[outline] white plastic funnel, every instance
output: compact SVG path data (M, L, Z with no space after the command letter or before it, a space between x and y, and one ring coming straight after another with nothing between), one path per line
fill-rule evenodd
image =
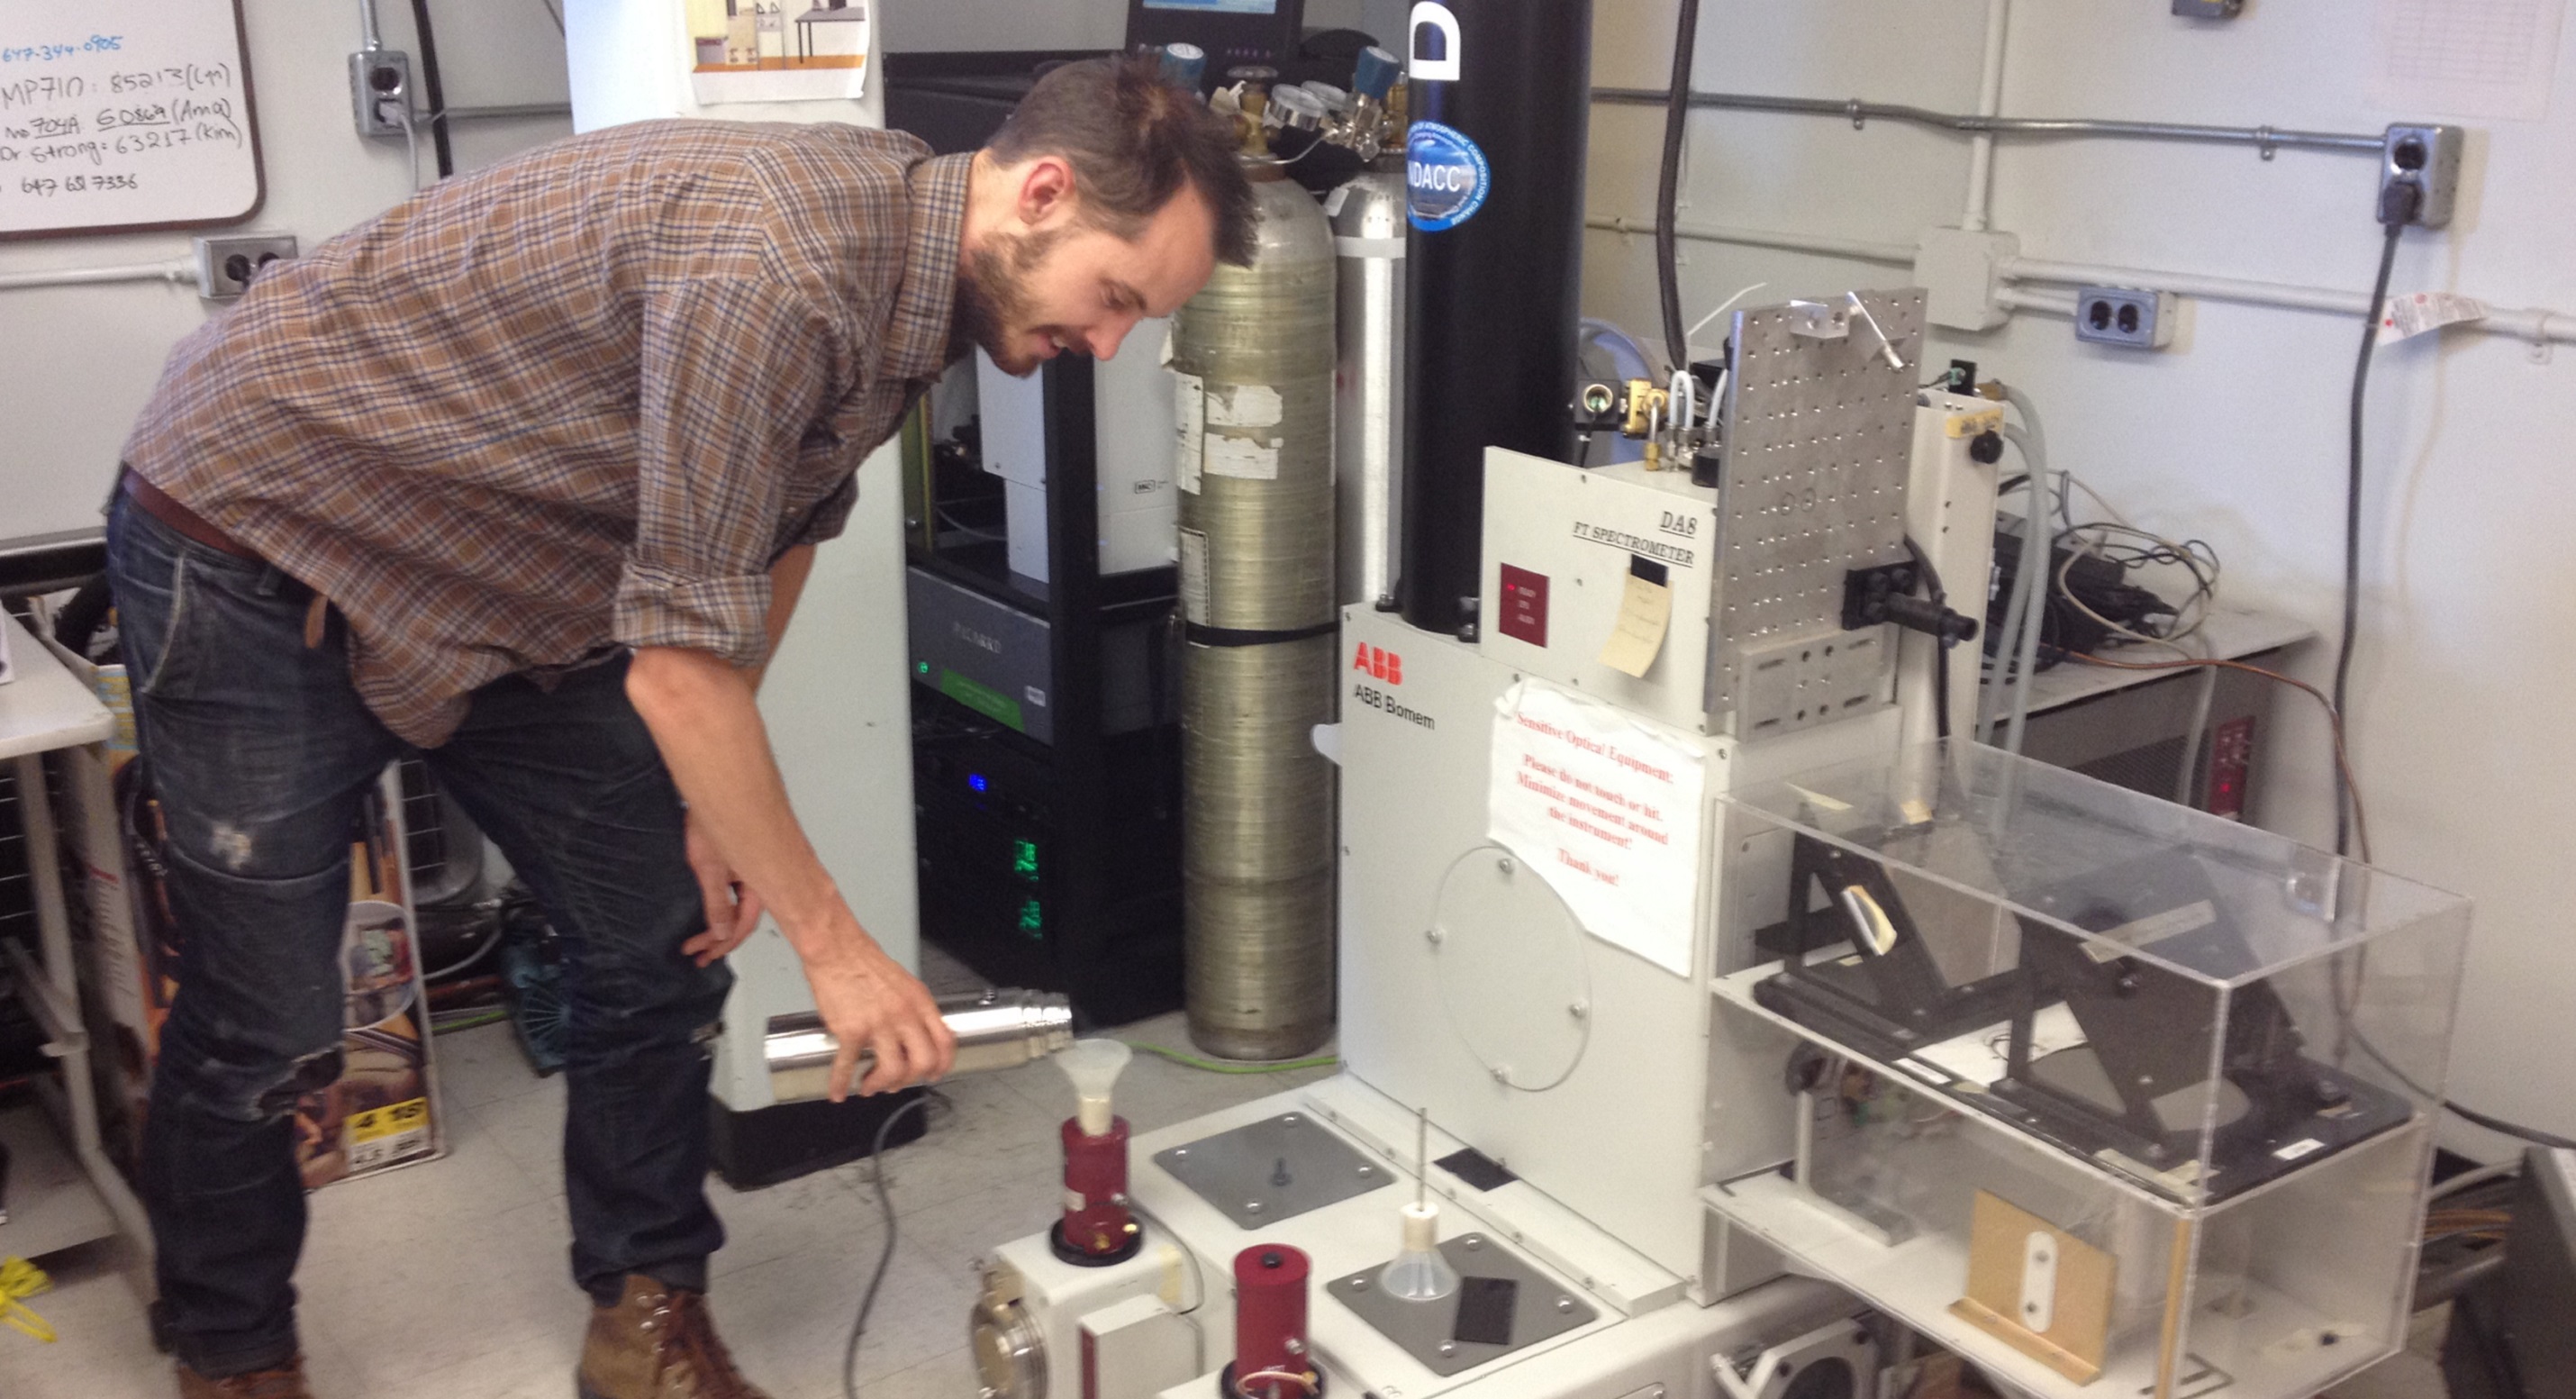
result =
M1096 1137L1108 1134L1113 1124L1112 1087L1132 1056L1132 1049L1123 1042L1105 1038L1080 1039L1054 1056L1054 1061L1070 1079L1077 1095L1077 1118L1084 1135Z
M1405 1301L1421 1302L1436 1301L1458 1291L1461 1276L1436 1246L1438 1206L1421 1201L1402 1206L1402 1251L1381 1271L1381 1285L1391 1294Z

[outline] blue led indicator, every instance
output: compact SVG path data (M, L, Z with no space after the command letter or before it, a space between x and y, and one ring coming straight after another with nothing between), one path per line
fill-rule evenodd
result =
M986 792L988 788L988 781L984 775L979 773L968 775L968 785L973 791L980 794Z

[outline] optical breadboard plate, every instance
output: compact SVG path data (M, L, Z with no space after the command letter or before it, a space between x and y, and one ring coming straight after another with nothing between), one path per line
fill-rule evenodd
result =
M1303 1113L1286 1113L1156 1153L1154 1163L1244 1230L1262 1229L1391 1184L1393 1175Z
M1804 640L1839 637L1845 575L1850 569L1901 560L1904 553L1904 511L1923 335L1924 293L1919 289L1857 293L1869 316L1853 315L1842 338L1796 334L1799 317L1786 305L1737 312L1730 338L1731 370L1721 406L1723 455L1718 514L1722 545L1708 688L1711 716L1734 714L1743 702L1748 653L1770 654ZM1745 737L1751 730L1737 713L1728 730Z
M1438 1376L1453 1376L1586 1325L1598 1315L1595 1309L1497 1242L1481 1234L1467 1234L1443 1242L1439 1249L1464 1280L1503 1280L1514 1285L1509 1341L1500 1344L1456 1338L1459 1305L1467 1290L1464 1285L1452 1295L1432 1301L1407 1300L1387 1292L1378 1280L1384 1263L1330 1281L1326 1292Z

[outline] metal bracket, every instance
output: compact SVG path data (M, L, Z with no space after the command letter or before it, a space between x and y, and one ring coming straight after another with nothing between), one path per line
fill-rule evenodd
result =
M2553 313L2543 308L2536 315L2527 351L2529 362L2536 365L2546 365L2551 363L2554 357L2554 344L2549 335L2549 323Z
M2278 144L2275 129L2268 125L2256 127L2255 142L2260 159L2267 162L2274 160L2278 152Z
M1788 330L1792 335L1804 339L1837 340L1848 338L1850 313L1848 306L1836 306L1818 302L1794 300L1787 304Z
M1894 344L1879 325L1857 292L1847 292L1846 297L1850 311L1860 317L1880 343L1882 353L1890 368L1902 372L1908 367L1897 351Z

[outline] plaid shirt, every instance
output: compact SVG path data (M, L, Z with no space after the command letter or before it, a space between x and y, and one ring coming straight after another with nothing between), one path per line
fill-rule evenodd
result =
M766 658L767 569L787 548L836 536L856 500L855 470L947 363L969 158L935 158L912 136L847 126L672 122L630 124L570 139L437 187L265 274L235 308L179 342L124 454L131 469L331 601L348 621L352 679L368 707L406 741L434 746L454 730L475 687L510 673L577 666L621 647L687 646L748 666Z

